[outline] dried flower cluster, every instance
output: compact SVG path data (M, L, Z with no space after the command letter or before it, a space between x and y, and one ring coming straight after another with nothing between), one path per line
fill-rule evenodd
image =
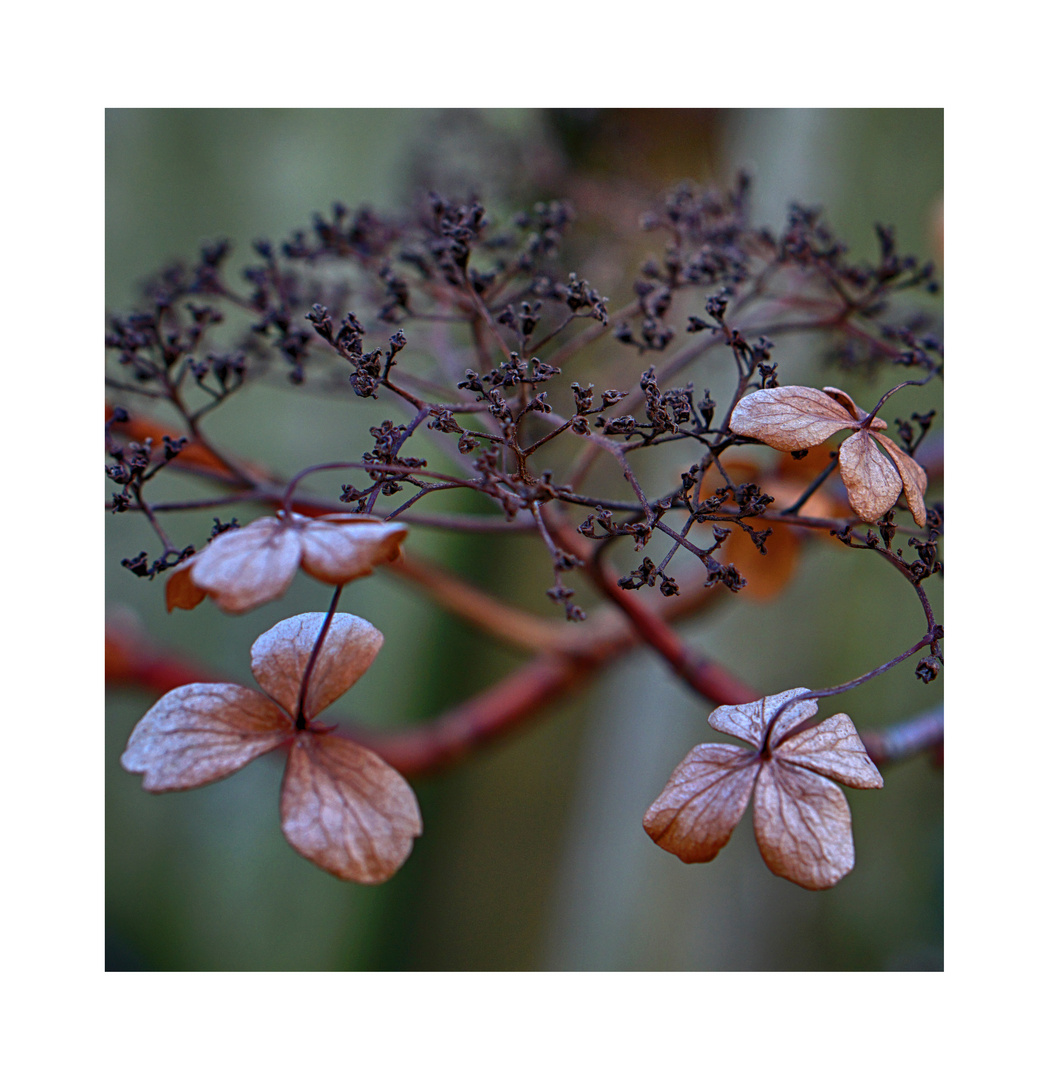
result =
M861 520L875 522L894 506L902 491L916 523L923 527L927 521L923 499L927 486L926 472L882 432L887 426L884 421L859 409L848 394L830 386L821 391L799 385L760 390L742 399L733 411L729 426L735 433L757 439L778 450L796 452L818 445L840 430L851 429L857 432L842 443L839 452L840 467L851 505Z
M849 807L835 781L854 788L881 788L884 783L848 716L840 712L814 727L803 726L819 709L811 698L788 704L809 690L798 688L742 705L718 707L707 720L713 729L745 741L751 750L724 744L702 744L693 748L672 774L666 787L644 816L644 828L654 841L687 863L711 861L724 846L753 796L755 833L761 854L771 871L811 890L832 887L854 867L854 852Z
M681 184L644 217L661 253L644 260L625 300L616 305L561 255L575 214L565 201L544 202L498 225L481 204L433 194L412 212L385 216L338 206L281 245L259 240L239 282L231 277L229 244L208 244L194 265L170 267L149 285L142 310L110 320L106 440L111 513L144 515L160 547L123 560L143 580L166 574L168 609L194 607L208 596L224 613L242 613L283 596L298 569L336 589L330 612L285 618L254 644L251 667L263 693L227 683L184 685L164 695L135 728L122 762L153 791L182 789L220 779L266 751L289 748L280 812L285 834L296 849L339 878L383 881L401 865L421 827L414 795L390 764L316 719L367 669L382 638L377 629L335 610L343 586L377 567L396 569L474 626L543 653L490 691L390 748L418 768L434 767L507 728L618 654L603 630L566 639L538 619L418 561L398 561L408 525L485 535L487 556L502 561L501 534L530 534L550 560L543 588L572 624L584 621L576 580L613 602L630 622L622 649L644 641L695 689L718 702L742 700L732 676L692 657L668 624L720 595L771 595L789 580L808 536L875 553L914 590L926 628L917 645L840 688L855 686L921 651L917 677L930 682L942 666L941 632L922 582L940 571L941 504L929 499L930 475L916 457L935 417L932 409L896 420L902 450L878 413L942 374L942 346L927 314L904 306L906 290L935 288L930 267L897 253L891 230L879 229L876 262L852 261L815 211L793 206L779 235L750 221L747 178L725 192ZM853 867L850 816L838 784L878 788L882 779L843 713L807 729L817 705L798 690L714 710L711 726L746 741L748 749L704 743L690 753L644 820L657 843L690 862L713 859L753 796L758 843L770 869L810 889L831 886ZM293 395L305 384L343 402L359 447L349 461L318 462L289 479L275 462L251 467L203 434L200 420L258 383L277 381ZM844 390L780 384L774 337L820 335L829 363L878 374L901 365L911 374L866 414ZM179 511L239 502L280 509L243 527L216 519L211 541L168 535L168 518ZM170 470L187 472L222 489L217 499L170 503L159 496ZM693 382L719 360L730 374L728 390ZM353 425L357 399L373 399L388 412ZM784 465L746 451L756 441L793 455ZM836 453L805 454L844 430L850 433ZM894 509L902 494L916 527L898 525ZM905 560L900 531L918 557ZM171 431L152 411L167 407ZM634 552L614 567L611 553Z
M208 595L225 613L242 613L283 595L299 567L313 577L328 584L341 585L372 573L375 566L396 559L408 530L403 525L383 523L380 519L354 514L332 514L313 519L298 514L279 512L277 516L257 519L245 527L222 532L204 550L181 563L167 581L166 594L168 611L178 608L192 609Z
M263 693L233 684L189 684L167 693L147 713L133 731L120 763L129 771L144 774L143 788L155 792L191 789L226 777L260 756L285 745L290 749L280 799L281 826L290 844L307 858L339 878L365 883L384 882L403 864L422 828L416 796L403 778L373 753L317 722L318 715L351 688L370 666L383 642L383 635L365 620L346 614L335 614L306 684L307 669L326 615L311 613L283 620L256 640L251 652L251 669Z

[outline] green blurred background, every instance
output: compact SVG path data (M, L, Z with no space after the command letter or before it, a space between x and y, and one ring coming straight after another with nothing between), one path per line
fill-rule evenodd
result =
M714 863L688 867L656 847L640 828L644 811L692 744L708 740L707 707L667 677L659 660L637 654L528 728L444 775L416 783L426 830L401 873L378 889L340 883L295 854L281 836L277 811L281 761L265 757L233 777L198 791L151 797L117 764L127 736L153 699L131 690L108 694L106 726L107 968L179 970L765 970L942 968L942 772L925 758L890 768L881 792L851 792L858 868L833 890L812 894L770 874L759 857L747 815ZM755 219L778 230L791 200L820 206L857 255L876 258L873 222L895 224L901 250L940 261L939 203L943 186L942 110L487 110L449 114L428 110L109 110L106 129L107 311L131 309L139 282L174 257L193 258L201 242L227 236L246 259L254 238L282 239L335 201L393 210L431 182L464 196L474 187L494 215L530 206L537 197L568 196L580 207L579 244L599 228L619 228L606 212L647 186L654 194L684 177L727 183L741 165L753 172ZM687 628L687 638L764 692L844 682L901 651L924 630L914 594L878 560L812 543L800 573L772 603L732 598ZM514 655L449 620L396 579L381 574L354 584L341 605L381 627L388 643L343 709L364 722L397 726L433 715L511 668ZM120 559L156 545L131 514L107 518L107 615L249 686L248 649L277 618L327 606L326 588L301 576L281 602L232 620L211 606L165 614L161 581L140 581L120 566ZM212 429L242 457L293 469L365 448L374 410L260 389L232 400ZM419 530L410 545L543 615L549 567L511 538L481 563L477 539ZM835 701L864 728L894 723L940 705L941 686L922 686L907 664ZM777 352L783 382L821 378L813 358L785 343ZM175 540L200 546L213 516L205 512L170 520ZM645 251L641 240L619 279L592 282L621 301ZM865 404L896 380L836 379ZM170 493L203 494L191 481L172 481ZM937 580L928 591L941 612L942 590ZM913 407L938 406L933 392Z

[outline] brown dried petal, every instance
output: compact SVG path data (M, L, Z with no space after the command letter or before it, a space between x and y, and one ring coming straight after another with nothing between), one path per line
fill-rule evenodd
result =
M277 747L293 735L293 724L277 705L258 692L232 684L196 683L182 686L164 695L135 726L120 762L129 772L144 773L143 788L155 792L194 788L230 775L257 757Z
M738 403L731 416L730 427L733 432L760 440L778 450L795 451L816 446L840 430L857 426L857 421L844 406L826 393L811 387L789 386L757 391L745 397Z
M927 486L927 476L923 468L886 436L875 433L873 437L889 454L901 475L905 497L909 508L919 528L925 526L927 514L923 499Z
M353 615L338 613L334 616L312 671L304 711L307 720L311 720L355 683L372 663L383 642L383 635L367 621ZM307 613L284 620L259 637L251 649L251 670L262 689L295 717L304 672L326 616L322 613Z
M197 557L193 556L175 569L168 577L165 588L166 607L169 613L176 608L188 610L194 608L205 599L207 593L193 582L191 572Z
M703 744L693 748L672 774L664 790L647 811L643 822L646 832L660 846L676 855L686 863L705 862L714 858L727 841L745 811L761 762L753 752L722 744Z
M862 430L844 441L839 450L839 459L842 477L846 487L852 508L861 519L868 522L876 521L895 505L903 486L900 474L893 464L878 450L872 437L867 431Z
M846 392L836 388L823 386L823 391L837 401L851 413L854 418L862 422L868 418L869 414L857 406L851 397ZM876 417L871 423L871 428L875 430L884 430L887 426L886 421Z
M761 855L771 871L809 889L830 888L854 867L854 854L850 811L842 791L830 781L804 768L780 761L774 757L761 768L754 791L754 827Z
M755 748L760 748L764 743L766 729L781 705L795 697L810 692L805 688L797 688L744 704L720 706L708 717L708 722L713 729L745 741ZM786 708L777 724L777 734L780 738L800 723L814 716L819 709L815 700L807 700Z
M281 793L282 828L289 843L304 856L341 879L368 884L384 882L403 864L423 827L416 797L405 780L374 753L333 733L303 732L297 737L290 753Z
M221 609L228 613L242 613L282 595L294 577L301 555L301 542L298 532L281 519L269 517L256 520L246 527L221 534L196 556L191 572L193 583L207 592Z
M302 568L320 580L330 584L344 584L356 578L371 574L376 565L393 561L400 555L400 547L408 532L405 526L395 523L386 523L347 514L342 521L335 514L311 522L302 528Z
M871 759L850 718L845 713L838 713L814 727L791 736L774 748L775 757L779 760L803 767L854 788L866 789L883 787L883 778Z

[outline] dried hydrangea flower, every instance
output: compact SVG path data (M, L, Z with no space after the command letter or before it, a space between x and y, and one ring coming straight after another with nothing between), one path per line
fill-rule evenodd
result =
M926 472L890 439L881 433L887 426L884 421L859 409L848 394L830 386L821 390L800 386L786 386L756 391L740 400L730 417L730 428L734 433L757 439L778 450L797 451L816 446L840 430L855 429L856 433L844 441L839 450L839 465L852 507L861 520L875 522L894 506L902 491L916 523L924 528L927 514L923 499L927 486Z
M797 688L750 703L718 707L709 718L710 727L748 742L751 750L726 744L704 744L694 747L670 776L667 786L645 814L644 828L655 842L687 863L711 861L728 840L754 794L754 829L761 854L771 871L809 889L829 889L854 867L854 853L850 811L844 796L833 780L854 788L882 788L883 779L868 755L849 716L840 712L814 727L796 730L819 711L815 699L788 705L769 730L779 708L808 690Z
M251 670L264 693L234 684L195 683L177 688L161 698L135 726L120 762L127 771L144 774L143 789L153 792L187 790L224 778L263 754L285 745L290 748L280 799L281 826L288 841L300 853L338 878L369 884L385 881L403 864L422 829L418 803L408 783L379 757L315 720L318 714L350 688L370 666L383 642L383 635L367 621L348 614L335 614L311 672L305 700L300 704L302 684L311 653L326 616L311 612L282 621L258 638L251 649Z
M224 532L200 552L184 562L168 577L166 593L167 609L196 607L207 595L227 614L243 613L284 594L299 567L326 584L339 585L370 574L376 565L396 560L408 531L406 526L363 515L342 513L313 518L281 511L274 517L259 518L245 527Z

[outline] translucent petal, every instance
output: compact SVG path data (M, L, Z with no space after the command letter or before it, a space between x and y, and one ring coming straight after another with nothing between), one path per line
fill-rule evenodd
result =
M311 720L353 685L370 666L383 643L383 634L365 620L349 614L335 613L312 672L304 711L307 720ZM311 654L326 617L325 613L307 613L284 620L259 637L251 649L251 669L259 685L292 716L296 716L303 677Z
M844 428L856 427L857 421L844 406L827 394L810 387L789 386L757 391L742 398L733 411L729 426L734 433L758 439L777 450L792 451L810 448L817 445Z
M876 521L895 505L903 486L900 474L891 461L878 450L872 436L866 431L859 431L844 442L839 449L839 461L842 475L852 508L861 519L868 522Z
M301 555L301 542L297 531L278 518L261 518L243 528L222 533L195 557L191 573L193 583L208 593L220 608L228 613L241 613L282 595L294 577Z
M772 872L808 889L825 889L834 885L854 867L854 854L850 812L844 796L835 784L820 775L773 758L762 766L754 791L754 828L762 857Z
M648 835L660 846L676 855L685 863L704 862L713 859L726 842L745 811L761 762L753 752L723 744L704 744L693 748L672 774L665 788L646 813L643 824Z
M194 788L225 777L289 739L295 733L291 721L277 705L258 692L233 684L193 683L178 688L163 696L135 726L120 762L129 772L144 773L143 788L154 792Z
M334 515L309 522L301 531L303 569L318 579L331 584L344 584L356 578L371 574L376 565L392 561L398 557L401 544L407 535L407 527L396 523L385 523L348 515L342 520Z
M766 728L782 705L793 698L809 692L806 688L796 688L749 703L723 706L714 710L707 721L713 729L746 741L755 748L759 748L764 744ZM800 723L816 714L818 706L814 700L807 700L786 708L777 724L776 736L780 737Z
M853 417L861 422L867 419L869 414L857 406L849 394L837 388L826 386L822 390L837 401L850 412ZM871 423L870 427L874 430L884 430L887 426L885 421L876 417Z
M927 486L927 476L923 468L887 437L876 433L872 436L889 453L901 476L905 498L916 523L920 528L925 526L927 514L923 499Z
M304 732L297 737L290 753L281 793L281 819L285 837L298 852L339 878L369 884L386 881L404 863L423 828L418 804L412 789L402 777L374 753L334 733Z
M850 718L845 713L838 713L816 726L789 737L774 748L775 758L813 771L854 788L866 789L883 787L883 778L872 761Z

